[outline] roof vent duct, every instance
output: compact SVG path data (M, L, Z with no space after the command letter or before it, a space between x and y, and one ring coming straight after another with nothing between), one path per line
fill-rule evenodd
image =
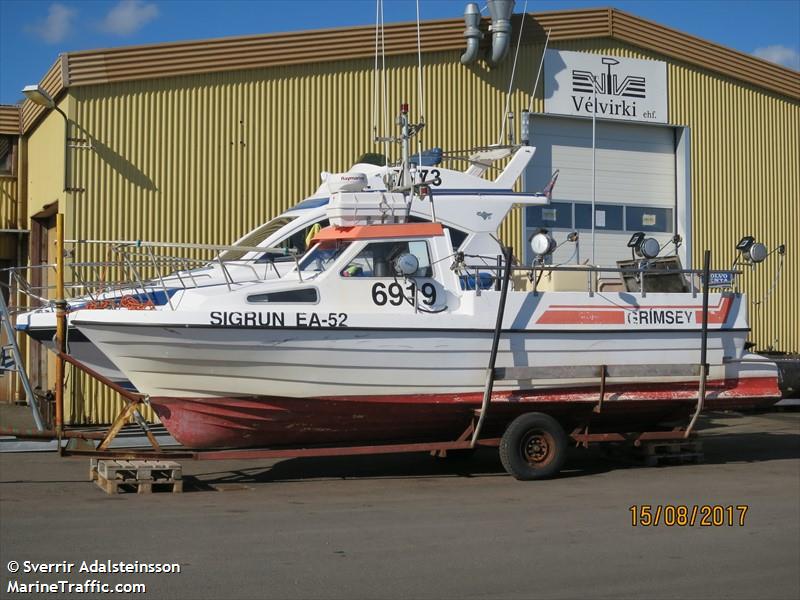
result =
M480 10L478 4L474 2L470 2L465 6L464 17L466 27L464 35L467 41L467 47L464 53L461 57L461 64L468 65L474 63L478 57L480 40L484 37L479 28L481 17Z
M511 30L512 28L510 19L514 8L515 0L488 0L487 4L489 9L492 21L491 29L492 33L492 49L491 56L489 60L491 66L496 66L504 59L508 52L511 39Z

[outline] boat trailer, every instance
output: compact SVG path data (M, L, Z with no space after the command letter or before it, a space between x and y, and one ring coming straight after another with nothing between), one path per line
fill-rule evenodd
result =
M60 456L126 460L211 460L278 459L351 456L422 452L444 457L449 452L471 450L479 446L500 448L501 459L505 468L518 479L541 479L556 476L564 462L568 441L583 447L596 443L626 443L637 447L646 443L687 441L694 433L694 426L703 408L706 394L708 323L708 285L703 286L701 354L698 397L694 413L687 425L667 430L630 433L612 432L590 432L588 422L567 434L556 420L543 412L531 412L520 415L508 425L503 437L481 438L483 426L490 411L492 391L495 381L507 378L513 369L495 368L512 269L512 249L504 246L505 267L502 274L501 294L490 354L482 405L473 411L472 422L457 439L429 442L315 446L282 448L204 449L166 449L161 447L145 421L140 410L147 400L145 396L123 388L75 359L65 352L66 304L64 300L56 300L58 324L57 337L57 366L55 426L53 430L23 430L0 428L0 435L10 435L21 438L57 439ZM63 427L64 372L67 362L121 395L125 404L106 432L87 432ZM132 417L150 441L151 449L111 449L110 445L122 428ZM601 414L605 405L607 366L592 367L599 377L599 394L592 413ZM57 237L58 297L63 299L63 234ZM70 448L61 443L65 438L100 442L95 449ZM704 283L709 281L711 251L705 250L703 263ZM522 458L514 456L513 446L524 446ZM61 232L60 214L56 225Z

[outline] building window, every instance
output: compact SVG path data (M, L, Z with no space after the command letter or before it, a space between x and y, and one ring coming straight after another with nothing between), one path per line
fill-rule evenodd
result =
M626 228L628 231L657 232L668 233L673 231L673 209L657 207L644 207L626 206Z
M552 202L550 204L542 206L530 206L526 208L526 215L527 227L532 228L544 228L548 229L557 228L563 228L567 229L572 228L572 203Z
M16 175L15 161L16 149L16 136L6 135L0 135L0 176L12 176Z
M595 204L595 230L623 230L623 207L619 205ZM591 204L575 203L575 228L582 230L591 230L592 226Z

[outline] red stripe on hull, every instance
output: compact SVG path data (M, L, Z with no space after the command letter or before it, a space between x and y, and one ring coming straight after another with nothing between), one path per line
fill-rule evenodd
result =
M552 324L575 325L585 324L602 325L625 324L627 314L635 309L616 309L607 307L587 308L583 306L553 305L539 317L536 324ZM710 307L708 313L708 324L725 324L732 305L732 299L724 296L718 306ZM695 306L673 305L652 305L636 309L645 311L659 309L695 309ZM695 324L702 323L703 310L695 310Z
M205 448L368 443L456 439L469 424L482 398L482 393L459 394L331 397L327 398L230 397L210 398L178 398L152 397L151 402L160 419L176 440L188 447ZM632 431L654 426L663 420L685 417L697 398L697 384L648 384L632 389L628 386L608 386L602 415L591 413L598 399L597 388L551 389L493 393L493 406L485 430L487 434L500 435L509 421L520 414L533 411L548 412L568 425L591 419L593 430ZM776 378L709 381L706 408L710 410L751 408L771 405L781 398Z

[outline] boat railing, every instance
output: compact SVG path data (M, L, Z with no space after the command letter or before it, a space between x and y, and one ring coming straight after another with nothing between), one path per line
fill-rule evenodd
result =
M272 259L260 263L252 260L223 260L223 251L234 250L239 252L278 255L284 254L296 263L297 257L279 248L249 246L107 240L66 240L72 247L64 252L65 293L67 302L90 302L102 308L118 308L126 298L125 306L165 304L174 309L172 298L176 290L185 290L212 284L226 285L230 291L234 285L263 281L274 271L276 275L280 274ZM0 269L0 283L24 297L11 308L13 312L53 306L57 265L52 263L38 264ZM156 295L161 293L163 301L156 302ZM197 256L211 252L214 256L208 257ZM77 255L86 256L86 260L77 260Z
M635 280L643 297L650 293L664 291L655 284L656 279L667 275L680 276L688 290L695 298L705 285L703 269L652 269L645 260L637 267L617 267L593 265L552 265L537 263L529 266L521 265L511 266L512 274L525 274L531 286L526 290L535 293L547 291L539 288L542 276L553 272L586 273L585 285L578 289L568 291L585 291L591 296L603 290L598 287L602 284L615 284L621 287L619 291L631 292L625 288L624 277L629 276ZM498 275L505 269L499 256L490 258L494 264L489 263L489 257L480 257L485 261L481 264L463 262L456 268L461 270L475 282L476 290L480 291L480 273L488 273L492 275L492 286L499 291L500 279ZM744 271L732 269L709 270L710 287L736 289L737 278ZM614 275L613 279L602 279L601 274ZM714 283L715 278L722 283Z

